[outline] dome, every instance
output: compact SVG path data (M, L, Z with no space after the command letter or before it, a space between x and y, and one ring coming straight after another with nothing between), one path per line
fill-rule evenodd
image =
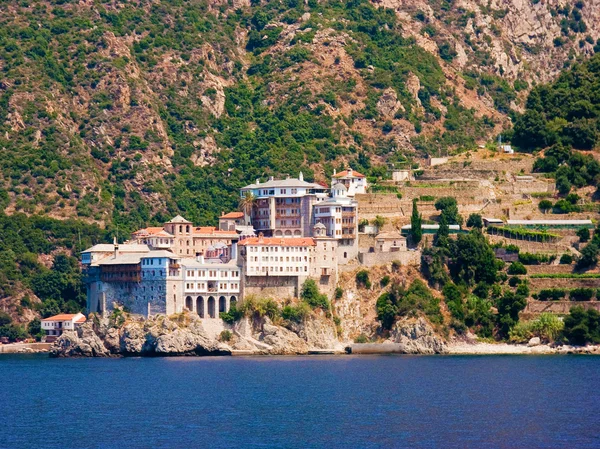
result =
M331 189L336 190L340 190L346 192L348 190L344 184L340 183L337 183L331 187L333 188Z

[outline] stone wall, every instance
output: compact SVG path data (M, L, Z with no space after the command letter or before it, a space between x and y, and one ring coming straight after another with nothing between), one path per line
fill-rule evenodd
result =
M593 308L600 311L600 302L596 301L584 301L580 302L572 301L540 301L530 300L522 313L525 315L527 314L536 315L546 312L561 314L568 314L571 308L575 306L581 306L587 309Z
M242 288L242 297L245 298L251 295L271 297L278 299L285 299L298 297L301 286L306 277L286 276L245 276L241 284Z
M368 267L390 263L394 261L399 261L404 266L412 265L416 266L420 265L421 257L421 251L414 251L382 252L369 252L359 253L359 260L363 266Z
M600 287L600 279L588 278L529 278L529 285L531 292L538 292L543 289L551 289L555 288L566 289L583 288L581 287L599 289Z

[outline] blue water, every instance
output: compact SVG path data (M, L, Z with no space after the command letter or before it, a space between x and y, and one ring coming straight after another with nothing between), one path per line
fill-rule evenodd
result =
M233 357L203 358L50 359L42 355L2 355L0 361L0 448L231 448L572 448L600 448L600 357L572 356L531 357L505 356L464 357L424 356L237 358Z

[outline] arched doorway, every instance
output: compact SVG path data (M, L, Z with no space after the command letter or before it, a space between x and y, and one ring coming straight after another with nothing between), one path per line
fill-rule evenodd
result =
M226 298L223 296L222 295L219 299L219 312L226 312Z
M231 296L230 301L230 311L231 309L234 305L237 307L237 298L235 296Z
M215 298L211 296L208 299L208 304L207 302L208 308L208 316L211 318L215 318Z
M185 307L190 311L194 310L193 309L193 301L191 297L189 296L187 296L185 300Z
M201 318L204 318L204 299L202 296L198 296L196 300L196 310L198 314Z

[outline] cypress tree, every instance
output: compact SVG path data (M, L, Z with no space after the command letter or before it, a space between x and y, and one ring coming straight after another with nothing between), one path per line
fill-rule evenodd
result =
M411 231L410 233L413 244L418 245L422 238L422 216L418 213L417 204L417 200L416 197L413 201L413 206L411 220Z

